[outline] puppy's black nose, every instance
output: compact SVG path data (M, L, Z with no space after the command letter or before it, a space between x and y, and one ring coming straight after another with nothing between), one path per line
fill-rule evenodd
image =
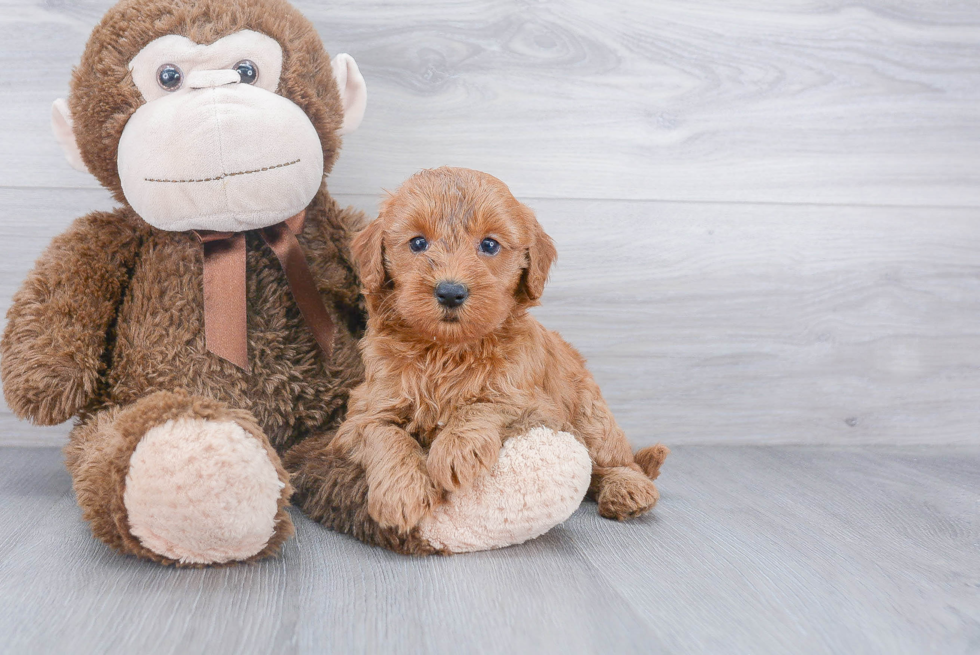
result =
M446 281L442 281L437 284L435 288L435 295L439 303L443 306L449 308L454 308L463 304L469 294L468 290L465 285L454 282Z

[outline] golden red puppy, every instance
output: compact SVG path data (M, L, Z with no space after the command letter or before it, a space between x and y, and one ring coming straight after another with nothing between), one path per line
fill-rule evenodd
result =
M364 470L368 488L368 513L381 526L409 532L446 493L466 488L493 466L504 441L537 425L571 433L585 445L593 463L590 491L603 517L622 519L639 515L654 506L659 496L653 481L669 449L659 444L634 454L578 352L556 333L547 330L527 312L540 298L557 251L530 209L516 200L503 182L479 171L447 167L417 173L384 202L380 216L354 239L351 247L359 266L369 311L368 331L362 342L366 379L351 395L347 420L335 438L353 453Z

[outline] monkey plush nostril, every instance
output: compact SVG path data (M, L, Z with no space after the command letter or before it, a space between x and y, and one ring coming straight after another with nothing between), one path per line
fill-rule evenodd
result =
M437 284L435 288L435 295L440 305L449 308L455 308L463 304L469 294L467 287L459 283L448 281L442 281Z

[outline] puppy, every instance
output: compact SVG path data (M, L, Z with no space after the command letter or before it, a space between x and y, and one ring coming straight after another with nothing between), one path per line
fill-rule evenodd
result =
M336 442L353 452L364 470L368 488L368 513L379 525L409 532L445 494L467 487L494 465L504 440L539 425L572 433L586 445L594 465L590 489L602 516L619 520L639 515L653 507L660 495L652 482L669 450L660 444L634 454L577 351L527 313L540 299L556 249L530 209L518 202L500 180L479 171L446 167L417 173L384 202L379 218L357 235L350 247L359 267L369 314L367 333L362 342L366 381L352 393L346 423L337 431Z

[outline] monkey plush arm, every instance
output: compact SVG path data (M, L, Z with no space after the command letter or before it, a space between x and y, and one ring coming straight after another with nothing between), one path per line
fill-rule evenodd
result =
M121 209L111 213L97 212L76 220L66 232L55 238L40 258L13 300L0 346L0 370L6 402L17 415L42 425L54 425L70 419L93 397L105 366L103 358L110 330L135 260L141 238L140 229Z
M362 212L351 207L342 209L335 201L328 199L326 207L308 214L308 222L314 226L306 232L308 236L306 243L311 252L309 259L316 276L325 281L324 291L331 297L341 319L356 338L362 337L366 327L366 310L360 282L350 250L350 242L353 234L364 227L367 219Z

